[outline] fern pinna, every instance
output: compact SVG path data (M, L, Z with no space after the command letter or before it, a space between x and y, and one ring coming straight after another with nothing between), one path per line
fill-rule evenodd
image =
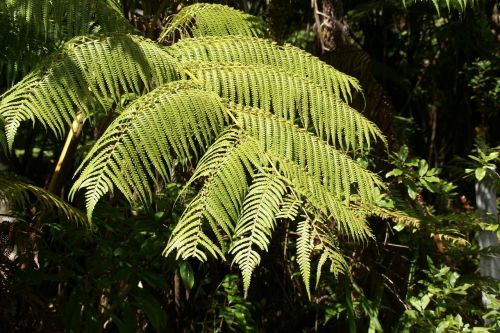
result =
M164 40L182 38L172 45L163 45L135 35L112 34L78 37L66 43L64 47L1 97L0 110L10 148L21 123L26 120L39 122L60 138L76 116L82 115L91 121L100 114L115 114L114 119L87 154L77 173L70 197L80 190L84 190L89 220L99 200L116 187L131 203L149 204L153 195L152 185L159 180L169 181L176 166L196 166L186 187L196 184L197 191L173 231L164 253L184 259L193 257L205 262L209 256L232 260L242 271L245 292L249 289L252 273L259 264L262 252L267 251L277 225L285 220L296 223L296 247L298 264L309 295L312 259L317 256L317 280L325 263L330 263L330 270L336 274L345 270L346 263L342 255L340 237L363 241L372 236L365 218L375 190L384 186L379 177L361 166L351 157L366 153L375 140L386 141L378 128L348 104L352 93L361 90L356 80L340 72L307 53L290 45L280 45L258 37L263 32L250 17L223 6L203 4L198 6L206 12L185 9L162 34ZM117 107L125 96L132 101L123 108ZM221 21L214 27L203 26L213 24L213 14ZM240 15L236 23L228 23L234 13ZM246 28L233 27L246 23Z

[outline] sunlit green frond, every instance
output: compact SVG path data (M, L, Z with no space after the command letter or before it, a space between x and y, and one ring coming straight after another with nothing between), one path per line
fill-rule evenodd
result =
M250 37L236 36L228 36L224 37L213 37L191 38L184 39L173 45L168 47L167 51L181 60L187 62L197 61L226 63L231 62L236 62L244 64L264 64L294 72L301 76L306 77L323 87L333 90L336 96L340 96L348 102L351 98L351 89L360 90L360 87L356 79L345 74L330 66L308 53L291 45L280 45L268 40Z
M307 218L303 220L297 224L297 231L298 237L296 242L297 260L302 278L308 295L309 299L311 298L310 286L311 264L311 257L312 251L314 247L314 239L312 231L311 221L309 217L305 217Z
M4 57L0 57L0 77L5 77L9 85L16 79L19 73L24 74L41 60L44 56L60 47L61 43L75 36L101 32L133 32L134 28L122 14L119 2L115 0L80 0L76 1L60 0L5 0L0 2L0 21L2 25L3 32L0 36L0 45L2 45Z
M266 252L275 226L276 216L283 196L286 190L286 185L280 178L267 174L258 173L255 177L243 204L241 216L237 223L233 239L233 243L229 252L234 255L233 263L237 264L242 272L244 289L246 295L250 284L252 272L259 263L261 258L256 248Z
M159 41L172 41L178 38L190 37L213 36L240 35L246 36L263 37L266 35L266 24L261 18L250 15L230 7L217 4L198 3L184 7L178 14L173 16L160 36Z
M362 167L345 154L337 150L309 132L300 128L288 120L252 108L235 106L234 110L238 116L238 125L259 141L263 148L296 163L319 180L333 193L341 200L349 200L352 189L366 202L373 202L373 192L376 187L383 187L383 183L376 175Z
M304 200L308 202L315 208L322 212L326 217L333 218L336 223L336 227L339 233L351 237L356 240L365 240L373 235L372 234L364 217L364 212L349 204L344 201L340 201L334 194L315 177L305 170L299 165L293 162L278 156L272 156L273 159L277 161L277 167L286 180L288 185L297 193L301 195Z
M88 221L82 212L66 203L53 194L45 190L34 185L23 182L12 177L12 175L0 174L0 201L6 201L22 208L31 207L34 205L40 205L41 212L55 211L60 215L74 222L86 224Z
M320 250L321 254L317 265L316 282L316 286L318 286L320 280L322 269L325 263L330 262L330 266L329 271L337 275L347 271L347 264L343 256L338 248L337 242L331 230L325 225L323 221L316 220L311 224L312 230L312 236L315 240L315 250Z
M189 75L193 75L208 89L216 92L220 95L233 101L245 105L254 106L274 113L278 116L295 121L297 111L302 126L307 129L311 123L316 134L327 141L346 149L363 149L365 145L369 148L372 141L379 139L385 143L385 139L375 124L371 122L336 96L333 92L315 83L308 78L298 75L291 71L260 64L255 65L207 63L188 63L183 66L188 69Z
M79 112L88 116L100 110L108 111L114 103L119 105L122 94L130 92L140 96L144 90L179 78L176 60L151 41L137 36L125 35L95 35L84 37L78 37L65 44L62 49L0 97L0 115L5 118L8 143L11 147L20 122L26 120L39 121L60 137Z
M235 226L240 214L242 204L248 189L248 176L252 176L254 167L259 164L259 157L262 153L256 143L237 129L231 128L223 133L208 150L198 165L189 183L201 178L206 178L202 188L193 201L189 204L175 228L164 252L166 256L175 249L177 252L177 256L182 258L195 257L201 260L206 260L207 256L200 246L202 246L214 256L219 255L223 257L222 250L226 248L226 243L233 235ZM220 247L208 241L204 229L210 229L216 236Z
M72 189L71 193L83 188L86 190L86 201L89 218L98 200L116 185L131 203L137 197L143 202L150 202L152 193L148 180L155 180L153 170L158 171L159 175L165 179L169 178L174 159L184 163L196 157L200 149L206 148L224 127L224 106L217 95L196 88L192 82L181 81L164 85L139 98L124 110L110 125L88 154L83 163L84 168Z

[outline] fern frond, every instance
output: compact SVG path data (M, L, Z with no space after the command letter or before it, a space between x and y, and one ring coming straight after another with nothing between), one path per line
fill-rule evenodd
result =
M375 188L384 186L378 176L360 166L347 155L337 150L309 132L300 128L288 120L252 108L235 106L234 110L239 118L239 125L252 136L258 140L264 149L296 163L313 175L325 185L331 193L335 193L339 199L349 201L352 187L356 185L357 194L366 202L373 202L373 192Z
M233 243L229 251L230 254L234 254L233 263L237 264L242 272L245 295L247 294L251 279L252 272L259 263L261 258L255 247L263 251L267 251L271 236L275 227L276 215L286 189L285 183L277 177L267 174L258 173L254 178L248 194L244 202L240 219L238 220L233 238Z
M188 184L200 178L206 178L202 189L188 206L174 229L171 237L164 251L167 257L173 250L177 250L177 257L185 258L194 257L206 260L207 256L199 246L201 245L215 257L217 253L221 258L226 241L232 237L237 219L245 196L248 191L247 175L252 175L254 167L262 153L257 145L239 130L231 128L222 134L208 150L200 162ZM216 236L220 246L208 242L204 231L208 226Z
M11 146L20 123L25 120L40 121L60 138L79 112L88 116L100 110L108 111L114 103L119 105L122 94L130 92L141 96L143 89L149 90L156 85L179 79L179 74L176 64L176 60L151 41L137 36L125 35L94 35L96 36L78 37L65 44L62 49L0 97L0 114L6 120L6 131L9 144Z
M297 261L299 265L300 272L305 286L308 297L311 299L310 285L311 265L311 257L312 251L314 247L314 238L312 232L311 219L307 217L298 223L297 228L297 232L299 236L296 241Z
M217 95L196 88L192 82L179 81L167 84L156 89L138 99L125 109L110 125L85 158L80 169L84 168L71 190L71 196L79 189L86 188L86 202L89 219L98 200L116 185L130 202L134 202L136 195L143 202L150 202L152 193L147 179L154 180L153 167L157 170L160 176L165 180L169 179L172 166L176 157L183 164L197 156L198 150L208 146L224 126L224 107Z
M58 197L51 193L37 186L18 180L10 175L0 175L0 201L6 201L22 208L32 207L33 204L39 204L42 212L50 211L56 211L61 216L63 216L69 220L77 223L88 224L88 221L82 212L63 201ZM33 202L32 197L37 201Z
M3 32L0 36L0 44L6 57L0 57L0 76L6 79L10 86L19 74L23 75L49 53L59 48L62 42L76 36L100 32L113 32L132 33L134 28L123 15L118 0L80 0L76 1L60 0L5 0L0 3L0 21L2 25Z
M316 287L319 285L322 269L325 263L330 262L330 272L334 273L336 276L347 271L347 264L344 257L338 248L337 242L330 229L328 229L322 221L316 220L311 225L312 229L311 233L316 243L315 249L322 251L317 265L316 282Z
M77 1L59 0L5 0L4 10L6 15L10 16L17 29L23 36L30 33L39 34L47 38L61 36L67 36L71 37L79 35L91 34L98 26L100 31L116 32L120 31L125 32L132 32L133 28L122 14L118 1L114 0L81 0Z
M266 23L259 17L253 16L227 6L217 4L197 3L185 7L177 14L173 16L167 23L167 27L159 37L159 41L175 41L175 38L210 36L217 36L236 35L260 37L266 37Z
M300 165L279 156L271 156L277 163L277 167L281 175L285 177L287 183L294 191L302 196L303 200L309 202L312 206L320 211L326 216L334 219L338 226L338 231L342 234L351 237L355 240L365 240L373 236L367 224L362 211L353 206L348 205L346 202L341 201L325 186L315 177L303 169Z
M301 125L307 129L311 123L316 134L328 142L347 150L351 149L356 150L371 146L372 140L382 140L385 144L385 139L375 124L374 124L344 102L332 92L306 78L287 70L259 64L247 65L231 63L227 64L211 63L188 63L183 66L202 83L205 88L213 91L226 98L240 104L257 107L263 110L275 113L277 116L294 121L298 112Z
M263 64L295 72L301 76L306 77L323 87L333 90L336 96L340 96L347 101L352 100L351 88L359 92L360 86L356 79L345 74L326 64L310 54L296 47L286 44L281 46L271 41L257 38L240 36L228 36L224 37L212 37L190 38L184 39L173 45L166 48L172 55L185 62L201 61L208 62L219 62L223 63L234 62L250 65L255 64Z

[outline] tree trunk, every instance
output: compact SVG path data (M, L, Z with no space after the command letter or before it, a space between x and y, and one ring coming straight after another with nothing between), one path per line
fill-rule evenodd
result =
M496 205L496 182L487 176L475 185L477 213L486 223L498 223L498 213ZM500 280L500 257L490 254L482 254L480 257L480 271L481 275L491 277ZM481 250L491 247L499 246L499 241L496 232L490 231L481 231L479 237L479 246ZM483 303L485 306L490 303L484 292L483 295ZM487 169L487 173L492 173L495 171Z

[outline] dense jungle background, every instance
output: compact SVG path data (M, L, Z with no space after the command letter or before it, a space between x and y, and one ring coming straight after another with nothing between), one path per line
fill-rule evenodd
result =
M500 133L500 4L493 0L246 0L197 2L165 0L3 0L0 4L0 132L0 332L498 332L500 328L498 217Z

